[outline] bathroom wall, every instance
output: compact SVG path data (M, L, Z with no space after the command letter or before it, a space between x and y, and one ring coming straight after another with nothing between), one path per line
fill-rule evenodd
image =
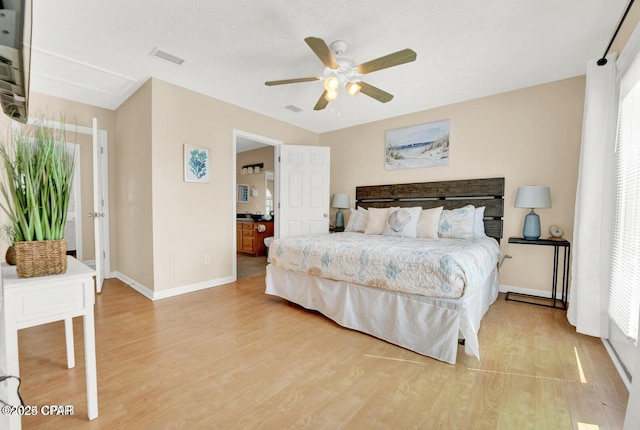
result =
M265 204L266 206L266 181L265 172L269 171L274 172L274 148L272 145L257 149L238 153L236 160L236 182L238 185L243 184L249 186L249 202L245 203L236 203L236 210L238 214L247 213L266 213ZM241 167L245 165L257 164L258 163L265 163L259 174L241 174ZM252 194L251 190L255 190L255 195Z

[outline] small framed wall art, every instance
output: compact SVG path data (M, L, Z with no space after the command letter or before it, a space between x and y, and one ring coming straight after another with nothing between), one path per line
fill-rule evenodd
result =
M249 186L245 184L237 184L237 202L240 203L248 203L249 199Z
M450 123L448 119L440 121L387 131L385 149L385 170L449 165L449 137Z
M192 145L184 144L184 181L189 182L210 183L210 149L198 147Z

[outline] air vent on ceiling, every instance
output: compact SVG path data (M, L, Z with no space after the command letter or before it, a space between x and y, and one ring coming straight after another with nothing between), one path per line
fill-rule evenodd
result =
M181 58L171 54L165 51L161 50L156 47L154 47L154 48L149 55L154 56L159 58L173 63L179 65L181 65L185 60Z
M294 105L289 105L285 108L291 111L296 113L302 111L302 109Z

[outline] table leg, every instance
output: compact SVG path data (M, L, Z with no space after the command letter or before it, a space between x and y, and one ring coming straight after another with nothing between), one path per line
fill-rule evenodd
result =
M566 308L566 306L568 299L569 275L570 273L570 268L569 264L570 260L570 246L566 246L564 252L564 264L563 269L564 267L563 280L563 300Z
M557 295L557 279L559 260L558 262L559 254L558 247L554 245L554 259L553 270L552 291L553 307L555 308L556 307Z
M67 356L68 368L70 369L75 367L74 342L73 326L73 322L72 318L66 318L64 321L65 329L65 333Z
M92 306L83 317L84 325L85 359L86 377L87 403L89 421L98 417L97 377L96 362L95 335L94 314Z
M0 351L0 370L3 375L19 376L18 332L16 328L5 321L2 322L2 332L0 335L3 339L1 344L5 346L4 351ZM12 378L0 383L0 397L10 405L16 406L20 406L20 400L17 393L18 381ZM21 430L21 419L20 415L6 415L0 414L0 428L14 430Z

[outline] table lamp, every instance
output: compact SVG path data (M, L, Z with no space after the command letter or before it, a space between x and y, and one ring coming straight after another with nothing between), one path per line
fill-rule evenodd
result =
M337 228L344 228L344 216L340 209L346 209L350 207L349 196L348 194L334 194L332 199L331 206L334 208L338 208L338 212L336 213L335 226Z
M535 240L539 239L541 233L539 216L534 211L535 208L551 208L550 188L547 186L523 186L518 188L515 204L515 208L530 208L531 210L526 216L524 221L523 234L524 239L531 240Z

